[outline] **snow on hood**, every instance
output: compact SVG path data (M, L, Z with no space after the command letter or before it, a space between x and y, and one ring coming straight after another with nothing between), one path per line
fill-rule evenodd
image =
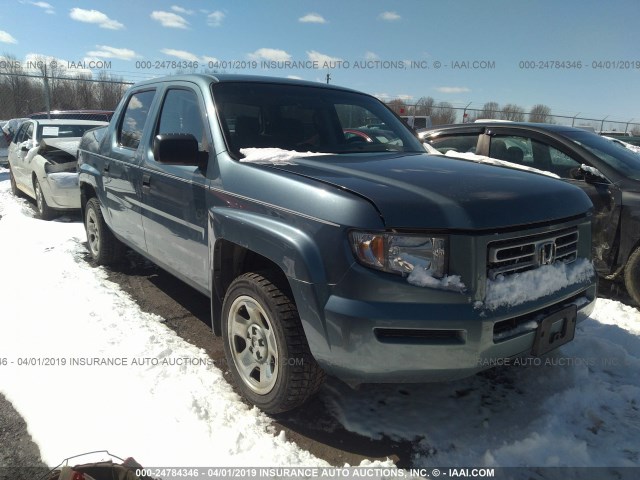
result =
M593 266L589 260L581 258L572 263L566 264L562 262L557 262L552 265L547 265L531 270L506 276L500 275L494 280L487 280L487 289L484 303L480 302L475 303L477 308L483 307L490 310L505 306L514 306L544 297L571 285L587 281L595 274Z
M619 138L604 136L602 137L605 138L615 143L617 143L632 151L632 152L640 154L640 147L629 143L624 141Z
M311 152L305 152L291 151L278 148L246 148L240 149L240 153L246 156L240 160L240 162L249 163L264 163L278 165L291 165L296 163L291 162L297 158L326 155L325 153Z
M460 158L480 163L484 163L492 165L500 166L522 170L540 174L559 179L560 177L552 172L541 170L515 163L479 155L468 152L456 152L452 150L446 151L446 156L454 158Z

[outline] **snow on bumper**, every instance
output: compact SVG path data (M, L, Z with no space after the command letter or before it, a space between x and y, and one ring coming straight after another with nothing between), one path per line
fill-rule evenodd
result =
M519 305L551 294L561 289L577 283L583 283L596 275L592 263L588 260L583 258L567 264L558 261L552 265L547 265L531 270L506 276L500 275L494 280L488 280L486 296L484 303L478 302L475 306L494 310L499 307Z
M470 299L467 292L414 287L401 277L376 277L355 267L336 288L324 306L324 328L327 344L322 345L315 341L318 329L305 328L313 355L327 372L350 384L447 381L472 375L491 366L493 359L528 355L533 349L537 325L557 312L576 306L578 323L583 320L592 312L596 297L595 277L589 275L540 298L516 305L499 307L494 310L479 308ZM366 292L387 292L385 298L362 295ZM308 317L305 306L299 309L303 320ZM300 292L306 299L311 298L311 292ZM301 288L313 288L297 284ZM354 290L353 284L361 287Z

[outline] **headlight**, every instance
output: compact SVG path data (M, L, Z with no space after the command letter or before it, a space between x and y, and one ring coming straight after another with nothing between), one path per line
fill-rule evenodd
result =
M447 274L446 267L447 243L446 237L438 237L414 234L399 234L360 232L353 231L349 235L352 249L359 262L369 267L388 272L406 275L410 274L416 267L421 267L430 272L430 275L436 278L441 278Z

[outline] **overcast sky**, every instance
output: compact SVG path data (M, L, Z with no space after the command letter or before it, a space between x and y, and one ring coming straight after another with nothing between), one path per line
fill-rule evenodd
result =
M401 98L409 102L426 95L461 106L481 107L484 102L515 103L527 109L538 102L550 106L553 113L640 122L640 37L637 26L640 4L637 0L594 1L558 1L491 0L477 1L383 0L328 0L320 2L301 0L242 1L184 0L52 0L46 1L3 0L0 12L0 52L13 55L22 61L36 54L71 62L90 61L110 62L109 72L133 81L172 72L165 61L198 62L198 71L209 66L224 72L296 77L323 82L329 72L333 83L361 90L386 99ZM267 70L264 61L297 62L298 69L279 62Z

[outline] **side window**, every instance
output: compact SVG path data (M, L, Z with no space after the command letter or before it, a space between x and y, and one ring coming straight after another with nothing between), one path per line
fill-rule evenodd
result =
M479 134L475 133L476 134L469 134L446 136L440 136L428 139L428 143L442 153L445 154L449 151L460 152L465 152L476 153L476 149L477 147Z
M15 137L14 140L15 143L18 144L22 143L26 138L25 137L29 125L28 123L24 123L20 128Z
M127 105L123 119L119 127L118 136L119 142L121 146L133 149L137 149L139 145L152 101L156 92L152 90L137 93L131 96Z
M157 133L184 133L191 134L197 139L201 151L206 149L207 139L197 96L194 91L181 89L173 89L168 91L165 97L160 117Z
M499 135L491 137L489 157L532 167L539 168L534 163L534 149L531 139L525 137L515 136L508 136Z
M30 122L26 131L24 140L32 140L33 138L34 128L34 124Z
M574 178L576 170L580 168L581 164L582 163L575 160L571 157L560 151L550 146L549 147L549 151L552 168L552 172L563 178Z
M573 178L572 173L575 169L580 167L580 162L575 161L574 159L548 144L527 137L498 135L491 138L490 151L490 157L512 162L550 172L556 174L562 178Z

